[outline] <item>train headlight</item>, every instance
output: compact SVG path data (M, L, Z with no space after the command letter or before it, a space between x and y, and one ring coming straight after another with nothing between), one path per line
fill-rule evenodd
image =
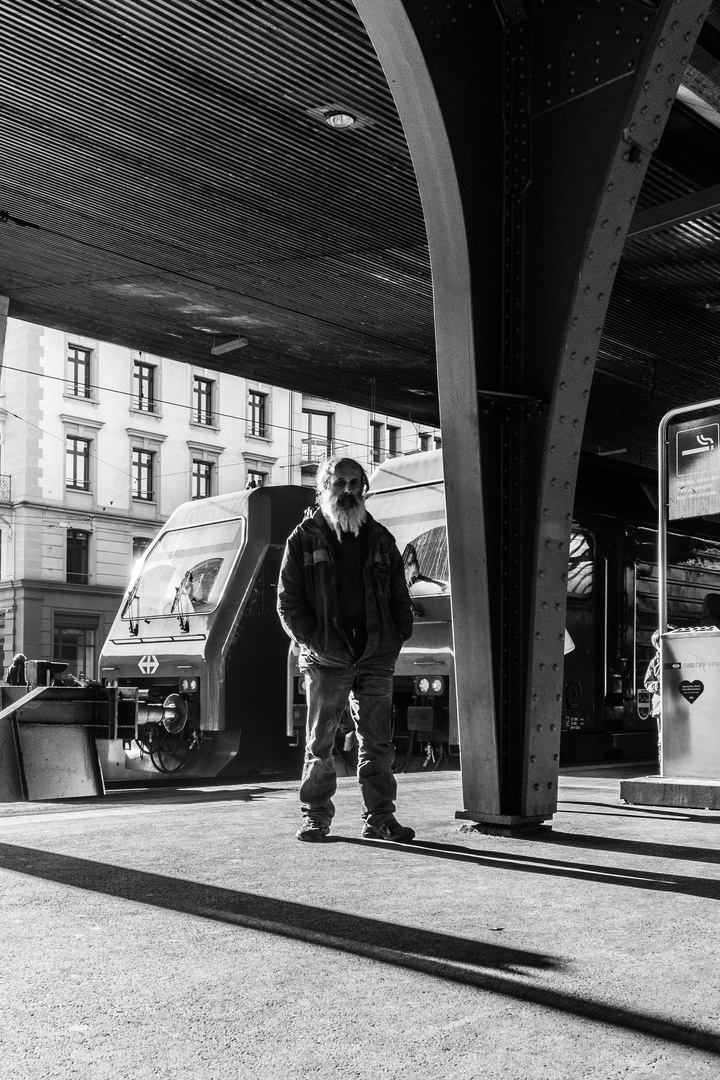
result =
M198 679L195 677L182 677L179 682L179 689L181 693L193 693L197 691L198 687Z
M304 676L302 676L297 679L296 687L298 695L306 696L306 681Z
M437 676L420 676L415 679L414 685L416 694L423 696L428 696L443 695L445 688L445 678Z

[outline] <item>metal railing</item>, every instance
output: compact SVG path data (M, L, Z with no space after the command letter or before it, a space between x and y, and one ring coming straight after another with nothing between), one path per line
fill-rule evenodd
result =
M0 474L0 503L7 503L11 502L11 476L7 474Z
M309 437L301 440L301 465L318 464L327 458L341 454L347 451L347 444L340 444L334 440L314 437Z

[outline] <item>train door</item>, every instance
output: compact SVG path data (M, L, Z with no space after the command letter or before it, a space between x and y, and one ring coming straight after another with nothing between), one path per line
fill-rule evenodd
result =
M600 600L597 594L595 556L596 546L595 537L587 530L575 526L571 535L568 570L568 590L566 623L572 646L565 659L564 695L562 721L561 762L566 763L588 760L588 739L595 726L594 704L597 699L596 647L595 634L600 608Z

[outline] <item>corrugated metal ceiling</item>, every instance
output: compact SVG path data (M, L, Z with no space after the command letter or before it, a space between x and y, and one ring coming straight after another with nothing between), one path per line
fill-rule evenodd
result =
M151 352L349 401L429 423L437 419L431 278L422 211L406 143L385 79L351 0L5 0L0 46L0 209L33 227L8 224L0 230L0 291L10 296L12 315ZM658 417L670 406L720 393L720 288L717 284L720 212L631 239L626 246L604 333L585 440L589 449L629 448L629 458L651 463ZM637 215L720 182L720 129L686 104L677 104L648 173ZM716 1L691 60L694 90L706 93L709 111L720 77L720 20ZM349 110L360 122L348 131L331 131L322 117L330 109ZM214 359L209 348L242 333L249 347Z

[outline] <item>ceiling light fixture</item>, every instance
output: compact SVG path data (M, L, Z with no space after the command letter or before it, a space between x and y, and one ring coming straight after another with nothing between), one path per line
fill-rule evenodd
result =
M248 339L243 337L238 337L230 341L212 347L210 351L212 355L220 355L247 346L248 342Z
M324 122L334 129L347 129L355 125L356 121L356 117L348 113L337 111L333 111L324 115Z

